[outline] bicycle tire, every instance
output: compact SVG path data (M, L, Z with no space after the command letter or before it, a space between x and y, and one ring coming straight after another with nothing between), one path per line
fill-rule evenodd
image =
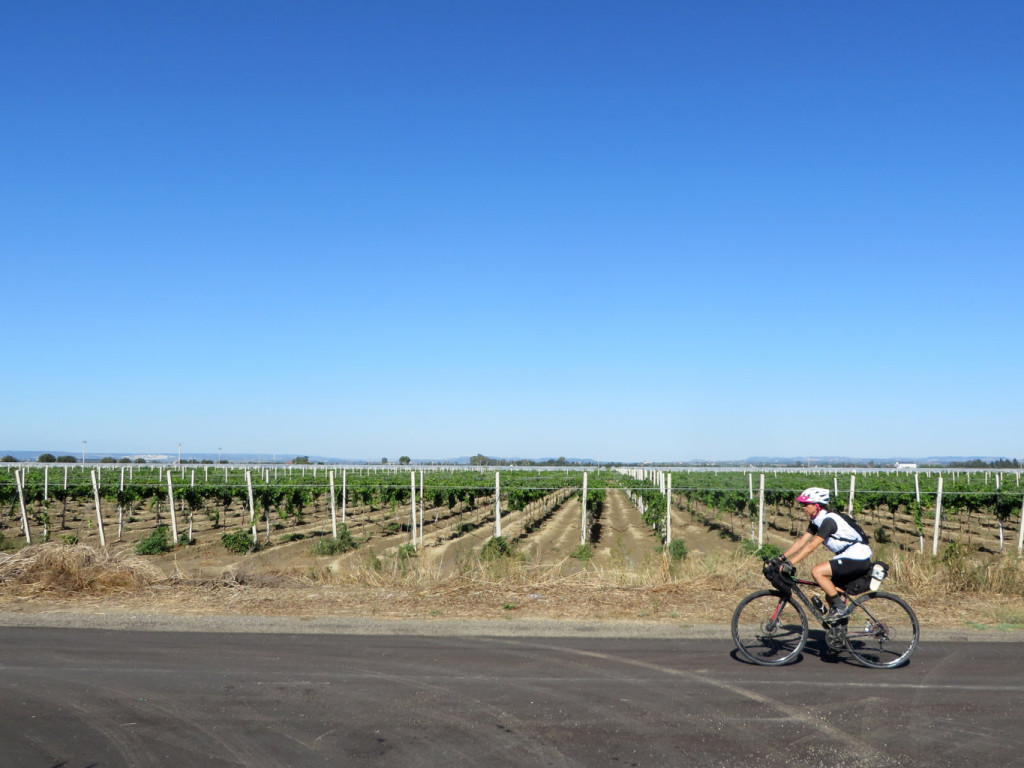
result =
M891 593L877 592L857 598L855 607L850 616L847 628L846 647L853 657L866 666L881 669L891 669L905 664L919 643L919 624L914 610L901 598Z
M732 636L739 654L748 661L758 665L777 666L789 663L796 659L802 651L808 638L809 632L806 614L800 605L789 600L779 590L762 590L747 596L740 602L734 612L731 623Z

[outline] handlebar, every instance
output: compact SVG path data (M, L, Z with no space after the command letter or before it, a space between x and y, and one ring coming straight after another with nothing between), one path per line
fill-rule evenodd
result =
M796 567L783 558L780 562L775 558L761 557L764 563L763 574L768 581L774 586L780 589L787 590L791 587L795 579L794 575L796 571Z

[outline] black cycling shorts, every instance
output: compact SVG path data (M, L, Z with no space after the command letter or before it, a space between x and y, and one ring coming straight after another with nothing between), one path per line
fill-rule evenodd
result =
M839 557L831 560L830 563L833 580L847 581L869 572L872 568L872 564L870 560L855 559Z

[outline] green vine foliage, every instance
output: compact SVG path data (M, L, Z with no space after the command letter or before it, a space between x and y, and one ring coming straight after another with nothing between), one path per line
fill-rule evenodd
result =
M351 550L355 549L358 545L349 532L347 525L343 524L338 527L338 537L331 537L321 538L314 542L310 548L312 554L318 556L330 556L342 554Z
M150 535L142 539L136 543L135 548L136 553L143 555L156 555L166 553L172 549L172 544L168 527L161 524Z
M481 551L481 559L485 561L492 561L517 555L518 551L517 543L503 536L491 537L484 545Z
M237 530L229 532L222 533L221 539L223 546L230 551L237 554L243 554L260 549L260 545L253 538L250 530Z

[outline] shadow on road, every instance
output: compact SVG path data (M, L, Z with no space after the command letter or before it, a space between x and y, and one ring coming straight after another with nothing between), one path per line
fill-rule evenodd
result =
M809 657L813 657L821 662L829 664L843 664L857 666L861 666L857 661L841 651L835 651L829 648L826 641L824 630L810 630L806 644L800 656L794 661L783 666L794 666L802 663ZM730 654L731 658L739 663L751 666L759 666L740 656L737 650L733 649Z

